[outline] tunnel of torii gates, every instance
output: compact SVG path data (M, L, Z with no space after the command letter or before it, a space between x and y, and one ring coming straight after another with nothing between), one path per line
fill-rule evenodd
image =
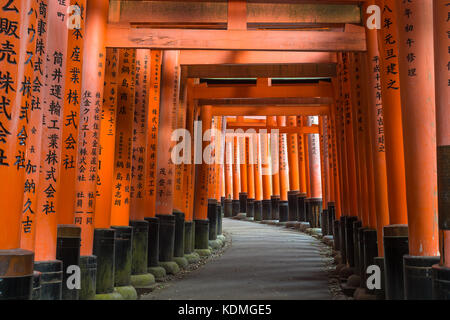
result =
M176 272L184 258L209 254L209 242L222 235L222 218L245 214L256 221L274 220L321 229L324 236L330 237L341 257L340 276L349 286L356 275L365 289L368 266L379 266L383 276L381 288L366 288L367 293L388 299L448 299L450 295L450 197L449 2L444 0L324 1L249 1L237 0L206 2L75 0L0 0L0 299L81 299L135 297L135 288L162 274ZM364 27L370 20L374 4L380 8L380 29ZM81 287L69 288L65 283L78 266L81 273Z

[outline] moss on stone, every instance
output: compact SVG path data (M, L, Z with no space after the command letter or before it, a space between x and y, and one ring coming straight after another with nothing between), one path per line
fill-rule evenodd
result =
M94 300L124 300L123 296L116 290L115 289L112 293L96 294L94 298Z
M136 300L137 298L137 293L134 287L132 286L123 286L119 287L116 287L115 290L122 296L124 300Z
M157 280L163 280L166 276L167 275L166 271L163 267L159 267L159 266L157 267L149 267L147 270L148 273L152 274L155 278Z
M211 255L211 250L209 249L196 249L195 251L200 257L209 256Z
M161 267L163 267L166 271L167 274L172 274L172 275L176 274L180 272L180 269L177 263L173 261L168 261L166 262L160 262Z
M146 274L135 275L131 275L131 285L136 288L142 288L150 286L154 284L155 282L155 277L154 275L150 273L146 273Z
M175 257L173 258L174 262L176 262L180 268L185 268L187 267L189 263L187 259L184 257Z

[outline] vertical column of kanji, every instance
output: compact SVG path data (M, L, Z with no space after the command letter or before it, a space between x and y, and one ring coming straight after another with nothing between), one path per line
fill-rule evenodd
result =
M164 51L162 58L162 81L160 111L160 118L157 151L157 179L156 202L156 215L159 219L160 223L159 244L159 260L168 273L176 273L179 269L177 264L172 261L174 256L175 226L175 218L173 212L174 173L175 167L171 157L172 150L175 144L171 140L172 132L176 129L177 119L177 111L179 98L180 75L178 62L179 56L179 51Z
M271 163L270 165L272 177L272 193L271 197L272 205L272 215L273 219L278 220L279 218L279 212L280 190L279 162L279 142L275 144L272 138L274 136L278 136L271 133L270 136L270 142L271 140L270 147ZM277 127L277 116L266 116L266 125L272 127Z
M309 220L311 227L315 228L319 227L319 214L321 210L322 200L321 174L320 151L320 147L319 134L310 134L308 138L309 171L310 172L311 194L309 206ZM308 119L308 126L319 125L318 116L313 117L309 116Z
M96 192L96 204L95 229L108 229L111 225L111 203L113 189L112 182L114 167L114 162L116 127L118 78L119 64L119 50L115 48L106 48L104 99L102 106L98 160L98 178Z
M133 127L132 146L131 177L130 202L130 224L133 228L132 247L131 284L135 287L145 287L151 285L155 280L153 276L147 273L148 255L148 222L144 220L145 214L147 209L146 204L146 189L145 180L146 174L145 170L147 130L148 109L149 105L150 71L150 50L144 49L138 49L136 52L135 85L134 106L135 104Z
M270 158L270 144L269 135L265 130L261 130L259 134L260 146L259 156L260 156L259 162L260 164L260 172L262 176L262 200L261 204L262 208L262 220L273 220L272 203L271 197L272 193L272 174L270 166L271 165ZM274 139L271 141L277 143L278 139ZM277 136L274 133L274 138ZM255 142L255 148L256 146L256 140Z
M145 219L149 224L148 249L148 271L153 274L156 278L160 278L165 275L165 269L159 266L159 219L155 217L156 195L156 178L157 156L158 134L160 106L161 74L162 52L159 50L151 50L150 73L149 106L148 110L147 127L146 154L146 202Z
M119 57L119 50L115 48L106 48L106 55L104 89L104 97L102 105L98 158L98 166L95 211L95 226L93 244L93 253L97 258L96 294L112 294L114 287L114 244L115 230L110 229L111 223L111 203L113 189L112 184L114 165L115 142L116 126L117 100ZM83 204L77 202L77 206Z
M406 190L408 217L409 255L403 257L405 274L405 299L429 299L432 295L431 265L439 261L438 203L437 186L436 147L436 124L433 34L433 1L429 0L417 1L396 1L399 39L399 57L402 111L403 135L405 158ZM418 278L414 273L419 268L423 271Z
M34 214L37 210L37 195L36 190L39 177L39 171L37 167L40 161L40 150L41 140L40 131L42 127L42 109L39 103L40 94L42 87L42 75L43 77L42 64L45 47L39 49L37 45L44 41L44 37L46 33L47 11L47 3L43 1L38 2L34 1L30 1L32 6L28 9L27 37L26 52L27 57L24 69L23 81L22 102L20 106L21 112L21 117L25 117L28 127L27 131L28 133L25 158L26 163L25 172L23 207L21 223L22 227L20 240L21 248L32 251L34 250L35 234L35 222Z
M332 180L333 182L332 187L334 191L331 196L334 197L334 209L331 215L332 222L329 223L334 225L334 221L339 220L341 215L342 205L340 187L341 176L340 173L340 166L338 150L337 133L337 126L335 105L333 103L330 107L330 121L329 119L330 128L329 132L330 136L330 146L329 146L332 151L332 160L330 166L331 171L332 169ZM336 238L336 236L333 228L333 234Z
M245 155L247 146L246 145L246 140L242 133L238 136L239 149L239 153L240 175L240 191L239 195L240 207L240 213L246 213L247 205L247 201L248 195L247 190L248 186L246 164L245 159L246 161ZM242 116L238 116L235 120L239 123L244 123L246 118Z
M45 76L42 95L43 123L41 138L41 149L40 170L37 195L36 228L35 257L35 269L44 274L56 271L62 271L62 261L56 260L57 248L57 225L58 217L57 208L58 198L60 194L60 174L61 162L63 117L65 74L65 70L67 55L67 49L68 25L66 19L66 14L68 5L55 0L48 3L47 46L45 61ZM42 281L41 299L61 299L62 285L61 281Z
M298 198L298 220L299 222L303 221L304 222L306 218L305 213L305 200L307 195L306 192L306 163L304 155L305 141L303 133L297 135L298 146L297 150L298 154L299 181L300 188ZM297 128L303 128L303 116L297 116Z
M206 134L204 138L211 142L204 150L204 161L208 163L207 171L207 184L208 184L207 188L208 192L207 199L208 199L207 218L209 222L209 240L217 240L217 201L215 197L216 185L216 167L215 162L217 137L216 132L217 124L214 117L212 117L211 122L210 128L210 132ZM209 121L208 124L209 127Z
M233 140L230 134L225 134L225 165L224 169L225 187L225 197L226 197L224 205L224 217L232 217L232 202L234 198L233 195Z
M321 154L322 183L323 205L323 209L321 213L321 222L320 222L323 234L328 236L329 232L328 227L328 222L330 195L330 183L329 168L329 164L328 135L328 120L326 116L319 117L320 132Z
M377 265L382 267L385 265L383 260L385 247L384 243L383 228L389 224L388 193L387 188L386 165L384 138L382 99L380 77L379 52L377 40L377 30L366 28L367 57L367 99L368 131L370 136L372 147L372 152L375 194L377 225L378 256L375 260ZM389 262L390 254L385 264L388 269L384 270L386 283L386 290L388 291L390 286L398 288L396 296L392 290L392 297L401 298L402 294L402 276L401 268L395 269L400 271L400 275L391 276L389 272L391 270ZM388 237L403 236L408 233L402 227L386 234ZM373 5L376 2L372 0L364 4L363 11L366 12L369 5ZM365 14L364 18L366 22L369 16ZM394 263L403 263L397 259ZM390 280L393 285L388 285ZM406 246L398 246L399 249ZM381 290L380 294L383 294Z
M132 234L133 228L129 226L130 212L130 200L132 155L133 143L133 126L135 106L136 62L136 50L132 49L121 49L119 52L119 63L117 97L117 115L114 164L113 181L112 186L111 223L112 229L116 230L115 243L115 271L114 275L115 281L114 285L121 294L126 298L136 297L136 292L131 285L132 251Z
M60 188L65 191L58 199L57 207L58 213L58 224L73 224L73 220L75 197L76 166L75 168L76 157L81 90L81 74L83 54L84 14L80 11L85 9L86 5L86 0L70 0L70 6L79 6L69 12L74 18L68 17L71 26L68 31L67 56L64 98L63 115L62 144L62 152L61 157L62 165L60 169Z
M298 198L300 190L299 170L298 155L298 137L297 133L289 133L287 137L288 156L289 172L289 182L290 187L288 192L288 196L289 212L288 221L298 221ZM293 128L297 127L297 116L287 116L287 126Z
M240 211L239 192L240 194L240 177L239 146L239 138L234 135L232 136L233 154L232 170L233 172L233 191L232 212L232 216L236 216Z
M335 188L335 177L334 170L335 166L334 161L333 138L332 120L331 105L329 115L324 120L324 148L326 148L327 158L327 171L328 193L327 216L327 231L328 235L333 235L333 222L335 218L336 203Z
M223 143L224 125L224 117L220 116L216 116L214 119L215 123L217 123L217 129L215 134L217 135L216 143L215 170L216 174L215 193L215 197L217 202L216 206L217 224L217 236L222 235L222 196L223 177L224 149ZM249 193L252 186L250 181L248 181L249 185ZM253 195L254 193L254 185L253 187Z
M255 145L253 140L253 136L247 134L246 139L246 144L245 157L247 176L247 182L248 186L247 188L248 192L247 205L247 217L251 218L254 217L254 201L255 197L254 174L254 147Z
M263 219L262 203L264 200L264 187L263 182L264 184L263 178L264 179L263 173L262 162L263 162L262 155L262 146L263 140L267 142L267 136L265 139L262 135L268 135L264 133L258 133L254 135L256 149L254 170L255 188L254 216L254 221L259 221ZM271 179L271 175L267 175L266 182ZM269 152L266 150L266 154Z
M397 19L395 15L396 7L395 0L384 0L379 2L382 8L382 27L378 34L378 41L380 56L381 87L383 106L383 127L385 135L385 150L389 213L390 224L407 224L407 216L405 170L402 119L400 77L398 63L399 57L398 48Z
M280 199L279 208L279 222L287 222L289 219L288 190L289 192L289 173L287 137L287 133L280 133L279 138L279 155L278 153L279 161ZM286 127L286 116L277 116L277 126L282 127Z
M23 104L31 93L31 88L26 83L31 74L27 70L33 56L27 53L29 48L28 44L32 35L28 34L28 23L30 16L31 1L6 0L0 2L0 44L1 48L0 55L0 175L2 182L0 186L2 209L0 216L0 264L7 266L0 271L0 282L2 286L0 293L0 299L30 299L33 273L33 252L20 249L21 221L21 216L23 201L23 189L25 166L25 152L27 140L27 124L28 110L23 114Z
M437 147L438 199L440 239L440 247L441 259L440 266L433 267L434 281L434 288L433 297L437 299L449 299L448 287L445 290L445 279L449 279L450 269L450 182L450 132L449 109L448 111L450 76L449 78L450 64L450 51L447 50L450 46L450 5L447 1L442 0L438 1L434 1L434 29L436 93Z
M308 153L309 147L309 142L308 144L309 138L309 134L304 134L303 136L305 141L304 148L305 167L306 169L306 191L308 200L311 196L310 179L309 159L309 151ZM304 117L303 118L303 126L305 127L309 126L308 121L308 117L306 116Z

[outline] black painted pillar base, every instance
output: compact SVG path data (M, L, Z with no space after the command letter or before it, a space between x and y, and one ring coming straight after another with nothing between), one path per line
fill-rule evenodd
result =
M148 260L147 265L149 268L154 267L159 267L159 218L155 217L146 217L144 220L148 222L148 226L149 230L148 235Z
M57 238L56 259L62 262L63 266L62 298L62 300L79 300L79 290L75 288L71 290L67 285L67 279L73 272L68 273L67 270L69 266L80 266L80 256L81 234L81 228L74 225L58 225L57 230Z
M354 260L355 274L360 275L360 257L359 234L359 230L362 226L362 222L358 220L357 220L353 222L353 234L354 256Z
M387 300L404 300L404 283L403 260L403 256L409 254L408 239L408 225L391 225L389 226L385 226L383 230L383 236L385 259L385 273L386 287L385 292Z
M233 198L232 203L232 217L233 217L237 216L240 212L240 201L238 200L234 200Z
M81 288L79 294L79 300L94 300L96 293L96 288L97 266L97 257L93 255L89 256L80 256L81 281Z
M243 192L239 193L240 213L247 213L247 204L248 194L246 192Z
M184 213L174 209L173 214L175 217L175 226L174 247L174 257L184 257L184 244L185 234L184 236L185 230L185 215Z
M305 205L306 193L299 193L298 196L297 200L298 214L297 221L302 222L306 222L306 209Z
M320 222L320 214L322 210L322 199L320 198L311 198L309 204L310 202L310 209L312 217L312 222L311 226L314 228L319 228L321 227Z
M222 206L219 202L217 205L217 235L222 235Z
M254 217L254 201L256 200L248 198L247 201L247 207L246 212L247 214L247 218L251 218Z
M215 199L208 199L207 218L208 216L209 224L209 240L216 240L217 238L217 200Z
M37 271L33 271L33 282L32 289L31 300L40 300L41 296L41 273ZM1 286L0 284L0 292L4 293L8 291L6 291L4 286L6 282L2 281L3 286ZM0 294L0 300L5 300L4 296ZM19 299L22 300L29 300L27 299ZM16 300L20 300L18 299L13 299ZM14 278L10 278L8 279L12 279Z
M334 231L333 224L335 220L335 203L333 202L329 202L328 205L328 235L333 235L334 237Z
M366 270L365 265L365 258L364 253L365 255L364 248L364 231L369 229L366 227L359 227L357 230L357 241L358 251L358 268L357 272L360 277L361 277L361 282L365 277Z
M193 222L191 221L185 221L184 226L185 226L184 241L184 254L190 254L192 253L194 248L193 241Z
M440 262L440 256L414 256L406 255L403 257L404 265L404 280L405 300L431 300L433 296L432 266Z
M136 220L134 221L130 221L130 225L133 229L132 244L132 263L131 274L136 275L147 274L148 246L148 222L143 220Z
M340 249L342 264L347 264L347 255L346 234L345 229L346 231L346 224L347 216L341 216L339 226Z
M271 196L272 210L272 220L279 220L279 208L280 196L278 195L273 195Z
M368 267L375 264L375 259L378 255L377 234L376 229L362 228L362 237L360 234L361 241L363 261L362 260L361 279L364 288L365 286L366 288L367 272L366 272ZM375 294L375 292L371 292L369 293ZM384 286L384 283L381 284Z
M232 217L233 215L233 200L231 199L225 199L223 203L224 217Z
M297 221L298 219L298 199L299 191L297 190L293 190L288 192L288 209L289 207L288 221Z
M284 201L280 200L279 205L279 222L287 222L289 218L289 206L288 201Z
M209 220L207 219L205 220L194 220L195 226L195 249L208 249L209 247Z
M386 298L386 287L385 268L385 261L384 257L375 257L374 260L374 265L376 265L380 268L381 276L381 288L379 289L375 289L374 292L377 298L377 300L385 300ZM372 291L368 290L366 290L367 292L372 293Z
M34 275L33 268L34 253L33 252L21 249L16 249L12 250L0 250L0 276L0 300L31 300L33 292L33 279ZM7 316L5 312L4 316ZM38 293L36 289L36 294Z
M222 210L222 215L224 212L224 206L225 200L226 198L222 196L220 202L220 203Z
M340 220L334 220L333 225L333 233L334 247L335 251L341 251L341 245L340 226ZM341 253L342 255L342 252Z
M346 220L345 231L346 256L349 267L354 268L355 266L355 245L353 237L353 224L357 219L357 217L352 216L348 216Z
M173 261L174 254L175 238L175 216L172 214L168 215L162 214L155 215L159 218L159 262L168 262Z
M328 235L328 209L323 209L321 213L321 225L322 235L324 236Z
M254 203L254 221L262 221L263 214L262 207L262 201L258 200L255 200Z
M62 277L63 279L62 270L62 262L58 260L54 260L50 261L36 261L33 268L41 273L41 300L62 300ZM31 280L31 274L30 277Z
M95 229L94 232L93 253L97 258L96 292L98 294L106 294L114 292L114 277L115 255L115 229Z
M262 200L262 220L271 220L272 218L272 201L270 200Z
M112 226L110 227L116 231L115 242L115 259L114 282L114 286L117 287L125 286L129 286L131 282L132 249L132 227L126 226Z
M433 290L433 300L450 300L450 268L445 267L440 265L434 265L432 268Z
M311 198L305 198L304 202L305 206L305 222L309 222L311 228L315 227L314 226L313 221L313 215L311 202Z

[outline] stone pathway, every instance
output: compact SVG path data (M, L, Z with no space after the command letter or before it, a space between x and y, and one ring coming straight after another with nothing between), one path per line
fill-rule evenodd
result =
M140 299L175 300L227 300L324 299L334 299L329 289L329 277L326 268L327 259L323 254L324 245L318 240L302 233L284 228L256 223L229 219L223 219L223 229L232 236L232 244L221 256L209 262L202 267L188 274L184 278L166 283L165 288L159 289Z

